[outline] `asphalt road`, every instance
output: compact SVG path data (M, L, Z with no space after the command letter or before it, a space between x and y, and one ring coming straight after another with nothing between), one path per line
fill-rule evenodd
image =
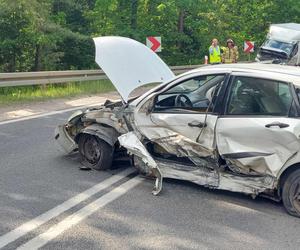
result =
M255 200L241 194L212 190L188 183L172 180L165 180L163 184L163 192L156 198L151 193L153 181L130 174L134 169L118 166L113 170L103 172L79 170L80 165L78 155L66 156L57 148L53 138L53 132L56 125L64 122L70 113L64 113L6 124L0 124L0 242L4 249L33 249L39 247L43 249L300 249L300 219L289 216L281 205L267 199L259 198Z

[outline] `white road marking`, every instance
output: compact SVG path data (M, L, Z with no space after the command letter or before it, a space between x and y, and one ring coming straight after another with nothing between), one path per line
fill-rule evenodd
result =
M132 168L129 168L109 178L98 184L97 184L81 193L73 197L59 205L55 207L33 219L25 223L13 230L1 236L0 237L0 249L10 243L23 236L29 232L33 230L64 212L77 205L90 197L95 194L109 187L115 183L136 171Z
M98 104L94 103L96 104L92 104L84 106L80 106L66 109L55 111L48 112L46 113L42 113L34 115L24 117L10 120L2 121L1 120L0 125L2 125L19 122L38 118L43 117L59 114L65 113L71 111L80 110L78 109L83 109L94 106L100 105L102 104L96 103Z
M61 234L68 229L77 224L86 218L94 213L101 208L120 197L143 181L143 179L139 177L136 177L131 179L123 184L115 188L111 191L96 200L78 211L69 216L65 219L50 228L45 232L37 236L31 240L17 248L19 250L32 250L37 249L43 246L56 237Z

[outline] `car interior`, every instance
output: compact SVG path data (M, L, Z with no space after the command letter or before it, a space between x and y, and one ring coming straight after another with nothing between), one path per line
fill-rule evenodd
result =
M206 112L208 108L212 106L210 101L213 101L213 97L215 92L219 87L223 81L225 76L223 75L210 75L206 76L201 76L194 78L189 79L174 86L157 96L154 107L154 111L162 111L183 109L188 110L193 110L199 112Z
M254 115L274 115L285 116L289 114L290 108L292 104L293 99L290 90L289 85L286 83L263 79L254 78L248 77L236 77L233 82L231 88L228 105L227 114Z

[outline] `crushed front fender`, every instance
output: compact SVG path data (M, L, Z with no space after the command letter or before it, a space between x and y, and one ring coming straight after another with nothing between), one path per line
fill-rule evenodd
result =
M65 125L59 125L55 130L55 139L56 141L63 150L68 154L69 154L76 150L78 147L74 140L70 137L71 136L67 133Z

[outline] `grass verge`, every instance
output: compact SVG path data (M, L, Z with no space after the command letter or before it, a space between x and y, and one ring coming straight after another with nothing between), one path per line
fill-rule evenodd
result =
M0 105L7 105L17 103L22 103L35 101L39 101L47 99L61 98L66 97L72 97L85 94L95 94L104 93L116 90L109 80L100 80L96 81L76 82L59 84L37 85L28 86L10 87L0 87Z

